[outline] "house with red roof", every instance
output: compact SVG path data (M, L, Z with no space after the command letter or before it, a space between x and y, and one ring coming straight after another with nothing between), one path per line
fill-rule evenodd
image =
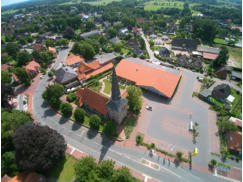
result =
M24 67L26 71L29 75L32 79L33 78L39 73L41 67L38 63L33 60L30 62L25 66Z
M42 44L35 44L34 46L33 44L33 49L34 49L38 51L42 51L44 49L44 45Z
M56 49L52 47L48 47L48 51L51 51L55 56L56 52Z
M118 77L129 81L134 84L152 92L170 99L173 95L175 91L180 80L182 74L181 72L177 70L171 69L166 70L161 68L160 65L157 65L146 62L146 61L134 58L125 58L127 59L122 59L118 65L116 67L116 72Z
M66 62L67 66L70 66L74 68L78 66L80 63L80 62L84 62L84 58L82 56L73 54L71 54L66 58Z
M227 146L228 150L233 151L239 152L241 155L242 149L242 133L240 132L229 132L226 134L226 138Z
M11 178L6 175L3 176L2 181L7 182L46 182L46 179L42 176L41 176L38 174L34 172L22 172L18 174L12 178Z

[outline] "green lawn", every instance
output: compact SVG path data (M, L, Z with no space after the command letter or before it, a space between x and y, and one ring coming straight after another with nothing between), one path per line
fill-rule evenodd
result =
M104 90L105 93L110 94L111 92L111 82L108 80L104 80L105 87Z
M214 41L214 43L221 44L226 44L225 40L220 38L215 38Z
M235 63L236 65L237 63L238 67L240 67L241 69L242 65L242 50L241 48L231 47L227 46L227 47L229 51L230 60L231 58Z
M47 177L51 177L57 179L58 182L71 182L75 175L74 167L77 162L77 160L71 156L67 155L65 155L65 159L61 160L48 172Z
M102 5L106 5L114 1L121 1L119 0L98 0L96 1L84 2L91 5L99 6Z
M95 91L98 92L99 92L102 86L102 83L98 82L97 86L96 84L91 85L90 88Z
M123 85L119 85L119 88L123 90L125 90L126 87Z
M124 128L125 135L127 139L129 138L131 133L132 133L133 128L136 124L137 121L136 118L133 117L129 119L126 124Z
M209 96L209 100L215 104L221 107L225 106L223 105L225 104L211 96Z
M242 96L239 92L238 94L237 91L233 89L231 89L231 95L235 97L235 99L232 104L232 109L231 107L230 113L234 116L238 118L242 118L241 114L242 112L241 107L242 109Z

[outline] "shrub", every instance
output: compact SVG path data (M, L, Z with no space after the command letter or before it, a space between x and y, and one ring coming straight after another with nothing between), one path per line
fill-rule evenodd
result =
M153 143L151 143L151 148L154 149L155 148L155 144Z
M210 162L208 164L209 168L213 169L217 164L217 161L214 159L210 160Z
M80 108L76 108L74 113L74 117L75 121L82 123L83 123L85 115L85 111L84 110Z
M67 96L67 100L68 102L72 102L76 100L77 98L76 94L74 91L73 93L69 93Z
M183 153L182 152L178 152L177 151L176 156L179 161L183 161L182 160Z
M60 110L61 108L61 113L66 117L67 117L71 116L72 112L73 109L71 104L67 103L63 103L65 102L61 103L61 107Z
M104 127L103 131L106 136L111 137L116 137L117 135L116 130L116 126L114 122L112 121L107 121L104 126Z
M91 128L93 128L99 130L99 127L101 123L101 120L99 116L95 114L91 116L90 119L89 123Z
M141 135L137 135L136 138L136 143L138 144L142 144L143 142L143 137Z

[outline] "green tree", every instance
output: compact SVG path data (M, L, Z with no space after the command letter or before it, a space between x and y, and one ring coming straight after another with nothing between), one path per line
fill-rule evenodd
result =
M62 114L66 117L68 117L72 115L72 112L73 108L71 104L62 102L60 108Z
M64 94L64 87L60 84L54 84L52 85L48 85L46 89L43 93L42 95L43 99L47 100L53 108L58 109L59 109L60 105L60 103L61 103L59 98Z
M67 27L63 33L63 37L68 39L72 39L73 38L75 33L73 29L71 27Z
M192 25L193 29L192 33L194 38L198 38L202 40L204 42L213 43L213 41L217 33L217 29L216 25L214 21L210 19L206 19L196 18L193 23Z
M184 3L184 7L181 13L181 15L182 17L187 16L191 16L192 15L189 7L189 5L186 1L186 3Z
M68 102L72 102L76 100L77 98L76 94L74 91L73 93L69 93L67 96L67 100Z
M49 70L48 75L51 79L52 78L54 74L52 73L54 72L50 71Z
M116 29L114 27L110 27L107 32L110 38L112 38L116 36L118 35L116 34L118 34Z
M21 45L25 45L27 42L27 41L24 37L20 37L19 42Z
M73 48L73 52L76 54L82 55L85 59L92 59L94 57L95 53L94 47L91 44L87 43L75 43L74 47Z
M90 127L95 129L99 130L99 127L101 123L101 120L99 116L95 114L91 116L89 121Z
M1 73L1 82L4 83L11 83L11 73L6 70L2 70Z
M133 178L128 168L123 166L123 167L117 169L114 173L112 178L112 182L133 182L137 181L137 180Z
M82 109L77 107L75 110L74 115L75 122L76 121L82 123L84 122L85 115L85 111Z
M46 47L54 47L55 45L54 41L50 39L47 39L45 42Z
M10 176L15 176L18 172L17 165L16 167L15 160L15 155L13 151L9 151L11 152L5 152L2 156L1 172L1 176L5 175L3 174L8 174Z
M97 169L97 172L100 178L105 179L111 181L112 176L114 172L114 168L115 162L111 160L102 160Z
M176 158L180 161L182 161L183 153L181 152L177 152L176 154Z
M116 43L114 46L114 50L118 53L120 53L122 48L122 43L118 42L120 43Z
M110 121L107 121L104 125L104 127L103 132L104 132L106 136L111 137L116 137L117 135L116 130L116 126L114 122L109 120Z
M7 53L9 53L7 54L14 58L16 58L16 56L19 50L19 45L15 43L11 42L7 44L5 48Z
M31 83L31 79L30 77L24 68L16 67L18 68L14 69L14 72L18 78L21 82L22 83L23 83L27 86L29 86Z
M42 61L42 66L46 68L51 62L54 58L54 54L50 51L49 51L45 50L47 51L42 51L40 54L40 58Z
M57 45L65 47L68 46L69 42L69 40L64 38L60 39L57 43Z
M22 51L17 53L17 59L16 57L17 63L17 65L20 67L24 65L25 65L32 60L32 55L30 54L26 51Z
M39 60L40 58L40 52L34 49L32 53L32 55L35 60Z
M142 96L142 92L141 88L134 86L129 86L127 89L128 94L127 99L128 99L129 111L130 109L133 113L138 114L140 111L142 107L142 99L141 94Z
M78 161L78 163L76 163L75 168L76 179L80 182L85 182L90 181L88 180L89 176L88 176L91 171L96 171L97 167L97 163L96 165L95 160L93 157L89 156L90 157L85 157Z
M227 64L227 60L229 59L229 52L227 47L223 46L222 45L221 50L218 56L213 62L213 67L216 68L223 66Z

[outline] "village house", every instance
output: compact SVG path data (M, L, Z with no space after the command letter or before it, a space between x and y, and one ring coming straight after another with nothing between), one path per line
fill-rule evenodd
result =
M238 71L234 71L234 69L231 73L231 79L237 81L241 81L242 79L242 73Z
M164 57L170 57L170 52L167 48L163 47L164 48L161 48L159 52L159 56Z
M225 84L220 84L222 85L219 85L213 88L212 92L212 96L218 100L222 102L225 102L227 98L231 93L231 91L229 85Z
M197 51L202 53L204 59L211 60L213 60L217 58L220 51L220 48L211 47L207 46L198 46L197 49Z
M66 58L65 62L66 60L66 65L71 67L76 68L80 63L80 62L84 61L84 58L82 56L73 54L71 54Z
M67 66L63 66L65 67L62 67L55 71L54 76L55 74L55 82L59 83L65 86L66 88L67 86L67 85L74 82L76 85L76 83L78 84L79 83L77 79L77 73L72 69L74 68Z
M179 38L174 38L172 41L172 49L175 50L188 51L192 52L190 51L193 51L197 49L197 44L198 44L196 40L187 39Z
M214 73L220 78L222 79L226 79L229 72L230 73L232 69L232 67L228 66L223 66L223 67L216 69Z
M103 30L93 30L93 31L82 33L81 32L80 36L85 39L86 38L87 38L98 35L102 34Z
M227 147L229 151L236 152L240 155L241 155L242 151L242 133L240 132L228 132L226 135L226 137Z
M25 68L26 72L27 72L31 79L35 77L39 72L41 67L38 63L33 60L30 62L25 66L22 67Z

